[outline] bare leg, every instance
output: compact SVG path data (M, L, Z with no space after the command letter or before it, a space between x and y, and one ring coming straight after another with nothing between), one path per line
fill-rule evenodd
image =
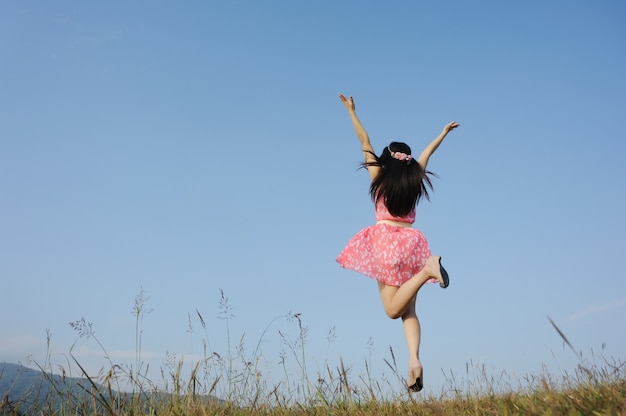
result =
M390 318L395 319L403 316L409 304L414 298L419 289L430 279L434 278L443 283L443 278L440 271L439 256L431 256L427 261L423 269L412 278L399 287L389 286L379 282L379 291L385 311Z
M421 334L420 324L415 312L416 295L419 290L429 279L434 278L443 284L444 279L441 273L440 262L440 256L431 256L427 261L424 267L419 273L399 287L385 285L379 282L379 291L385 311L390 318L395 319L402 317L403 324L409 355L409 372L407 380L408 388L412 391L417 392L423 389L423 369L419 357L419 350Z
M421 330L420 329L420 324L415 312L415 298L414 298L403 315L402 318L409 355L409 359L410 367L413 367L419 363L419 351Z
M422 365L419 359L419 351L421 331L420 324L415 312L415 304L416 298L414 297L407 307L404 314L403 313L402 318L409 356L409 373L407 381L408 387L414 391L420 391L423 387L423 370Z

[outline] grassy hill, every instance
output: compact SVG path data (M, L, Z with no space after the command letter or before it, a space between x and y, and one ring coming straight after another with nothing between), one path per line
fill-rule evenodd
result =
M367 416L418 415L576 415L615 416L626 415L626 381L624 365L615 363L602 368L580 368L576 373L556 380L545 375L529 379L529 386L518 392L493 392L487 381L483 391L478 393L458 393L454 397L412 396L407 394L392 401L380 401L375 398L356 397L347 392L328 402L317 400L286 405L271 402L269 395L253 404L244 405L211 399L207 396L193 394L188 392L145 394L118 394L92 382L88 379L65 377L47 374L18 365L0 363L0 393L4 399L0 407L0 415L52 414L57 415L155 415L266 415L284 416L307 415L358 415Z

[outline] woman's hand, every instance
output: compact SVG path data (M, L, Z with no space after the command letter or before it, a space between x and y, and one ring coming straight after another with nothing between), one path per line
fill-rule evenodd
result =
M459 124L454 121L452 121L444 127L443 132L445 134L449 133L451 131L456 128L460 126L460 124Z
M339 96L340 99L344 105L348 110L355 110L355 104L352 96L348 99L347 97L340 93Z

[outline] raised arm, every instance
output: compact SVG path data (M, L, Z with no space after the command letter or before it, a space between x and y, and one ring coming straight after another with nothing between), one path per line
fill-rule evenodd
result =
M365 163L375 162L374 151L372 147L367 133L356 114L353 97L348 98L342 94L339 94L339 98L347 109L355 131L360 142L364 155ZM367 166L368 171L372 179L376 177L380 171L380 167L376 166Z
M441 133L423 150L418 159L418 162L425 171L430 157L435 151L439 146L449 132L461 125L453 121L445 126Z

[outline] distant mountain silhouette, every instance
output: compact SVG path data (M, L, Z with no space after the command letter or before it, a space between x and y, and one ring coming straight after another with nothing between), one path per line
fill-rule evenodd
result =
M0 363L0 415L8 414L12 411L18 411L23 414L27 414L48 409L52 412L62 402L70 402L70 396L79 399L87 397L87 392L92 388L91 384L87 379L75 377L65 377L32 369L19 364L7 363Z
M99 399L109 403L113 401L110 397L115 397L118 404L130 398L131 394L112 391L105 387L86 378L74 377L68 377L32 369L19 364L7 363L0 363L0 416L20 414L51 414L56 413L62 403L67 411L69 406L79 406L83 412L85 404L94 403L92 392L97 395ZM143 392L141 396L148 400L157 396L162 399L168 397L168 393ZM209 402L215 402L222 403L223 401L213 396L198 395L197 399L203 398Z

